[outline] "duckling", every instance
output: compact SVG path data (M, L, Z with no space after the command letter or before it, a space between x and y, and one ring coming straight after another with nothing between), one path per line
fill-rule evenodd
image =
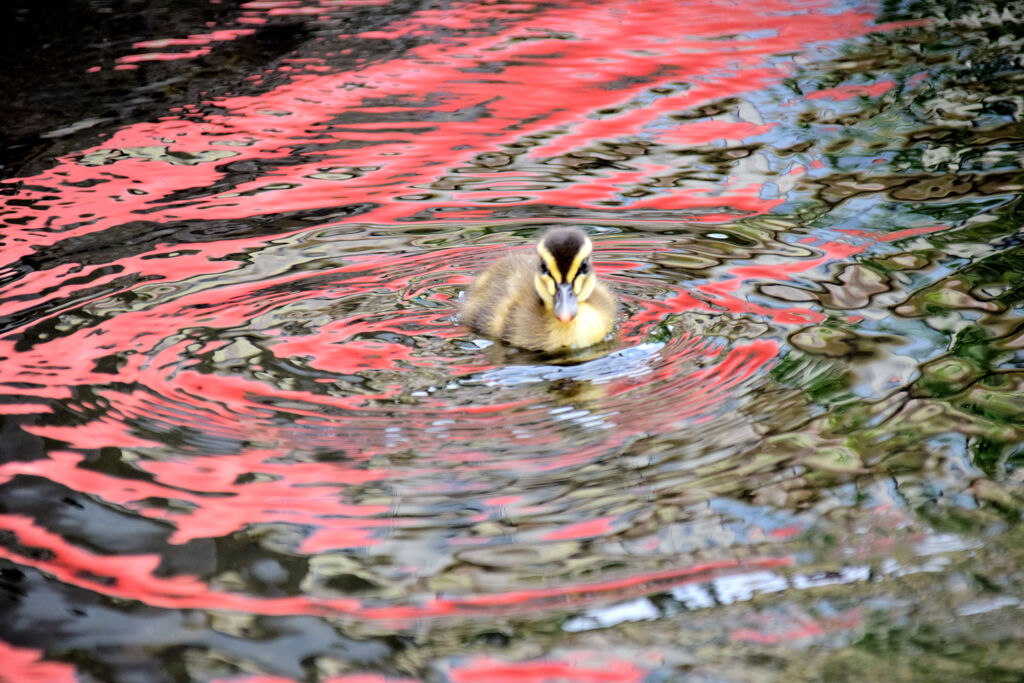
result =
M536 254L514 253L487 268L470 287L461 306L462 323L482 334L502 339L512 345L532 351L553 352L585 348L604 340L614 329L617 305L614 295L596 276L591 261L592 241L583 231L573 228L556 228L544 234L537 245Z

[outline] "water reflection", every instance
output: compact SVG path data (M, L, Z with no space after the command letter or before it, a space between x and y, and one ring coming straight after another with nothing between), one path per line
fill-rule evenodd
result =
M7 445L0 468L0 592L6 613L0 650L17 678L63 679L89 669L111 678L241 680L262 674L318 680L668 680L689 675L742 681L767 658L779 677L876 671L903 657L918 671L1019 675L992 642L1017 647L1021 415L1020 103L1003 87L1021 39L1015 16L940 17L946 40L908 10L881 26L859 5L778 2L754 7L702 3L466 4L443 10L392 5L393 22L337 24L366 3L248 3L234 24L140 50L244 39L241 25L306 16L321 36L235 93L203 98L155 120L128 126L7 185L0 313L0 425ZM555 223L582 226L595 237L598 270L624 302L615 342L557 362L490 343L458 325L455 302L475 271ZM124 56L114 61L146 70L165 60Z

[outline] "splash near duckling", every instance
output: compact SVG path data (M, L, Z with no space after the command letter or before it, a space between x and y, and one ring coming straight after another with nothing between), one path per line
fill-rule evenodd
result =
M552 353L589 347L607 338L614 330L617 307L615 296L596 276L591 259L593 243L583 231L573 228L556 228L545 233L537 244L535 255L522 253L513 254L491 265L473 283L465 296L461 314L463 324L482 334L497 338L523 349Z

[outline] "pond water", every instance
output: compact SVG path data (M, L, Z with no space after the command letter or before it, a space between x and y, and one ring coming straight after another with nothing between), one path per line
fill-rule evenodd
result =
M1024 675L1024 526L1024 184L1024 15L1010 3L805 1L409 2L381 0L263 0L241 3L14 3L7 62L23 66L5 99L0 315L0 679L15 681L620 682L802 680L1020 680ZM457 300L476 272L553 225L579 225L594 237L596 269L622 300L617 336L607 346L570 358L542 358L483 340L457 323Z

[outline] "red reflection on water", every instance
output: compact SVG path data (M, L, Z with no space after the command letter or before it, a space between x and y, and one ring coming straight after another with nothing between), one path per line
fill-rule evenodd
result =
M333 676L328 676L318 679L325 683L421 683L421 679L413 679L404 677L398 678L379 674L364 673ZM255 676L241 676L226 678L218 678L212 679L211 683L294 683L294 679L275 676L268 676L259 675Z
M851 230L842 230L847 234L853 235L883 242L892 242L911 237L938 232L950 228L945 224L931 226L925 226L894 231L890 232L883 236L878 236L865 231Z
M234 30L223 30L202 34L193 34L186 38L179 38L157 39L135 42L132 47L139 48L160 48L172 46L205 45L213 42L230 40L255 33L255 29L236 29Z
M455 616L516 614L556 607L563 609L650 593L689 583L706 581L726 570L779 567L794 564L791 557L750 558L743 561L723 561L654 572L640 573L625 578L528 590L515 590L497 594L444 597L425 596L414 603L390 606L367 606L355 598L321 598L304 595L264 598L215 590L196 577L183 575L164 577L153 574L161 561L157 555L102 556L80 548L56 534L39 528L31 518L0 513L0 528L15 535L21 545L34 550L28 555L0 546L0 557L49 573L62 582L109 596L142 601L151 606L181 609L227 609L267 615L345 613L363 618L395 622L432 617Z
M136 64L141 62L156 61L171 61L183 59L189 59L204 56L211 52L210 48L205 47L181 52L150 52L124 56L117 59L117 64Z
M26 249L143 217L152 220L236 218L368 201L382 204L362 218L382 223L404 218L424 208L462 210L496 195L472 190L450 193L450 199L394 201L404 195L416 195L481 152L498 151L535 133L543 138L528 154L538 160L593 147L595 143L636 137L671 146L689 127L672 124L663 116L781 81L788 71L762 66L766 56L802 48L811 42L842 38L887 28L872 25L870 12L825 13L831 2L792 3L779 0L755 6L729 3L623 2L559 10L538 2L530 13L510 14L503 5L467 5L456 11L425 10L390 31L361 34L361 38L392 38L416 34L433 25L466 29L466 33L415 48L409 56L345 73L298 75L289 83L260 96L226 98L209 103L218 109L197 120L175 117L122 129L98 150L165 150L169 154L144 160L111 156L103 166L83 166L71 158L27 182L21 198L42 201L59 187L59 196L46 215L60 217L58 230L43 227L35 210L12 211L7 218L25 219ZM625 203L617 196L645 177L642 169L625 175L582 178L571 186L531 191L511 205L543 204L606 210ZM760 188L735 185L711 194L666 190L628 202L629 209L670 209L686 212L703 205L762 213L783 201L758 199ZM222 160L289 161L268 175L233 185L228 192L193 193L189 200L168 203L163 197L174 191L213 186L224 174L201 156L212 152ZM704 140L763 133L764 126L709 131ZM652 96L651 87L683 80L690 85L682 92ZM514 23L499 35L475 35L495 20ZM326 168L358 173L351 179L322 178ZM466 70L476 63L496 66L486 78ZM767 35L750 40L735 36L753 30ZM623 114L594 114L619 107ZM487 115L463 115L481 108ZM341 114L353 120L333 124Z
M868 85L847 85L816 91L805 95L805 99L831 99L835 101L845 101L859 96L870 97L877 97L892 89L897 84L889 79Z
M599 652L579 652L576 657L567 661L549 660L522 662L510 662L488 657L474 658L453 668L448 674L453 683L557 683L561 681L572 681L576 683L628 683L642 680L648 671L637 667L632 661L612 659Z
M0 411L26 415L47 400L60 400L68 421L26 425L25 431L85 450L112 446L144 452L132 466L152 480L127 479L82 467L85 455L54 449L45 460L0 464L0 482L21 475L38 476L175 527L170 544L225 536L259 524L288 523L308 530L294 551L307 554L376 547L395 533L429 523L358 494L359 486L388 482L412 494L430 494L431 475L511 471L528 476L594 461L632 438L714 418L715 411L777 360L779 344L766 338L726 349L699 338L679 337L652 364L649 377L610 379L599 404L623 416L610 436L582 444L540 427L517 441L524 449L501 461L484 444L527 412L550 425L549 407L518 397L465 406L434 396L395 409L403 390L398 381L363 393L296 388L258 376L204 369L199 357L222 350L250 330L268 337L266 361L302 363L324 375L358 375L445 367L447 360L386 336L450 340L466 336L453 322L451 301L418 280L426 270L446 273L444 284L458 283L488 248L462 247L415 255L348 255L314 274L281 269L247 274L241 255L257 254L273 241L264 237L226 240L210 239L185 245L156 242L135 255L34 269L5 288L0 314L13 321L0 343L0 386L18 401ZM737 4L722 2L616 2L584 6L466 4L447 11L428 10L361 39L431 37L439 25L456 34L414 48L403 56L348 72L316 73L323 64L292 62L293 80L262 95L226 98L121 130L101 147L64 159L31 179L0 215L6 224L3 269L76 238L119 239L102 233L143 219L158 227L189 221L234 220L364 204L365 214L336 221L393 224L420 216L494 219L497 207L557 207L604 217L629 209L629 216L715 221L769 212L784 199L764 199L761 183L739 180L711 189L655 187L650 180L676 171L668 162L566 176L556 184L545 179L558 156L637 139L675 153L693 146L772 134L772 124L710 121L678 125L670 115L782 81L790 71L765 65L769 56L878 29L866 11L823 12L829 1ZM173 608L234 609L266 614L343 612L381 620L502 612L581 604L705 577L737 563L689 567L590 584L369 607L352 598L265 598L214 590L197 576L155 576L158 555L110 556L89 552L21 515L0 515L0 526L24 545L52 552L53 560L3 547L0 555L97 593ZM667 314L692 311L754 314L784 325L821 321L819 311L761 306L738 294L751 278L781 281L867 248L866 242L818 244L822 257L767 266L733 266L724 276L657 300L641 301L622 331L623 343L636 345ZM262 317L314 300L355 300L360 296L393 296L393 312L341 314L302 333L252 326ZM544 542L614 535L620 518L599 516L536 532ZM529 146L512 175L465 172L475 156ZM75 328L70 320L27 345L21 336L82 307L96 311L96 320ZM175 449L163 444L166 434L194 426L217 444ZM651 254L648 245L600 267L613 283ZM528 512L532 502L483 492L480 518L506 507ZM452 449L430 428L455 419L472 433ZM302 462L313 446L347 451L339 462ZM374 457L414 449L421 462L380 466ZM483 663L471 677L493 664L535 678L560 670ZM475 482L450 476L442 495L473 491ZM486 372L486 366L452 364L448 375ZM248 9L294 11L278 3L248 3ZM786 564L788 559L765 558L743 566ZM103 368L102 359L119 355L116 373ZM404 307L419 296L437 308ZM146 306L114 295L151 296ZM168 287L162 295L145 294L154 282ZM200 339L192 333L212 329L226 334ZM445 547L487 540L445 539ZM71 400L79 388L89 388L90 398ZM258 171L231 171L241 161ZM152 500L181 503L165 509Z
M710 140L743 140L766 133L777 125L773 123L759 125L747 122L731 122L712 120L688 123L680 126L662 135L661 139L666 141L689 145L705 144Z
M19 683L27 682L54 683L73 682L79 680L76 674L76 668L68 664L43 661L41 652L27 648L19 648L0 640L0 676L4 680Z

